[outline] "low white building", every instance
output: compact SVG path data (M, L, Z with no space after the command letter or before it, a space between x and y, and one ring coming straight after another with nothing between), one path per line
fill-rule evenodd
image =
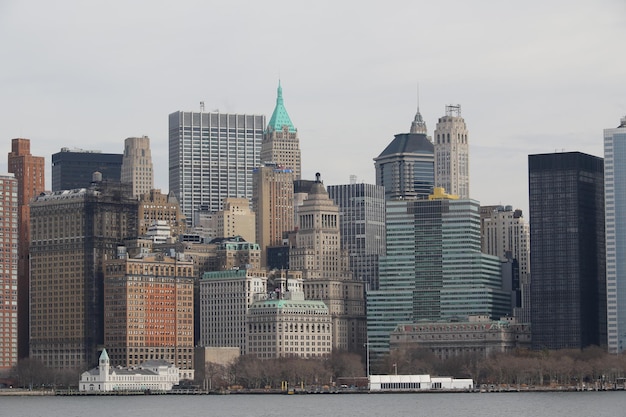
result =
M474 386L472 379L457 379L450 377L432 377L429 375L370 375L370 391L422 391L445 390L472 390Z
M174 385L179 385L179 369L173 365L161 360L153 360L144 362L140 366L132 368L111 367L109 356L104 348L99 359L99 366L88 371L82 373L79 385L79 391L107 392L110 391L168 391L172 389Z

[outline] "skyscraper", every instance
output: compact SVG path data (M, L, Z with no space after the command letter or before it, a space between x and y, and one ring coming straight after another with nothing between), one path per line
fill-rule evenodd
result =
M469 186L469 155L468 132L464 119L461 116L461 105L448 105L446 108L446 115L438 119L434 135L435 169L435 186L443 188L448 193L457 195L462 199L466 199L470 198Z
M626 220L623 215L626 211L626 115L618 127L604 130L605 193L606 235L607 314L608 351L612 353L622 353L626 348L626 259L623 255L626 248Z
M384 186L386 199L401 198L426 198L432 191L435 180L434 169L434 148L432 143L426 135L426 126L418 109L409 133L397 134L391 142L378 157L374 158L376 173L376 185Z
M530 296L529 292L530 268L530 232L528 223L525 221L521 209L513 210L511 206L481 206L481 216L482 252L488 254L499 257L501 261L516 259L519 270L519 281L515 289L519 296L514 307L514 315L521 323L530 323Z
M133 195L138 198L145 194L149 193L154 187L154 177L150 146L150 139L146 136L141 137L130 137L125 140L124 152L122 160L121 171L121 182L131 183Z
M592 345L604 345L606 341L606 285L605 262L604 183L604 166L602 158L576 152L529 155L530 254L531 264L531 323L533 347L537 349L560 349L565 348L580 349Z
M299 144L298 131L294 126L284 106L284 102L282 94L282 88L279 81L277 92L276 106L264 133L261 148L260 160L264 163L274 163L292 170L294 174L295 179L299 180L301 176L301 154Z
M385 192L384 187L378 185L353 183L341 185L331 185L327 187L329 196L339 208L340 214L339 222L342 248L348 251L350 269L353 273L355 278L364 282L368 290L378 288L378 265L379 257L385 253Z
M194 268L193 261L161 254L153 254L131 258L126 255L125 251L120 251L120 257L104 261L104 343L110 356L112 365L126 367L137 366L148 360L165 360L179 368L185 379L193 379L194 330Z
M46 366L54 368L83 368L97 362L97 348L103 344L103 260L116 258L118 245L125 239L137 236L137 211L138 201L130 194L130 185L117 182L94 182L89 188L49 192L39 195L31 204L31 292L30 357L42 360Z
M18 181L11 175L0 175L0 301L0 372L10 369L17 364L18 358L18 224Z
M102 153L99 151L76 149L62 148L61 151L52 155L52 191L56 191L83 188L89 187L93 179L94 172L100 172L104 181L120 181L123 154L118 154Z
M256 214L256 237L262 251L261 266L267 267L267 247L281 245L283 237L283 233L294 230L294 170L275 164L266 163L254 169L253 180L254 185L253 198L253 208Z
M290 248L289 263L292 270L302 271L305 300L322 300L328 305L333 325L333 345L335 349L357 352L362 352L366 336L365 304L364 295L364 283L355 278L349 268L347 252L341 248L341 240L339 222L339 209L329 197L318 173L316 180L302 206L298 208L299 227L297 231L295 247Z
M503 289L499 258L481 253L480 248L480 224L477 200L461 200L443 193L441 188L436 188L429 200L389 200L386 206L386 255L380 259L380 281L378 290L367 292L368 339L371 351L374 355L388 351L390 333L397 325L426 320L430 321L478 315L484 315L496 318L510 313L510 294Z
M18 183L18 231L19 237L18 246L18 341L19 358L26 358L29 353L29 302L30 280L29 250L30 240L30 210L29 203L45 189L45 163L43 157L33 156L30 152L30 140L17 138L12 140L12 150L8 156L8 170L15 175Z
M227 197L234 197L252 199L252 169L259 165L260 150L265 123L265 116L218 113L190 112L179 111L169 115L169 190L176 194L188 224L191 225L194 211L201 209L211 212L216 212L222 209L223 200Z

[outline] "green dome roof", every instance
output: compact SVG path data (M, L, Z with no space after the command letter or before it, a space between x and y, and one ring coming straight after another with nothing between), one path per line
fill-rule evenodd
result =
M282 95L282 88L279 80L277 92L276 106L269 122L267 129L269 131L279 131L283 130L283 126L287 126L290 132L296 132L296 129L291 121L289 116L284 106L284 103Z

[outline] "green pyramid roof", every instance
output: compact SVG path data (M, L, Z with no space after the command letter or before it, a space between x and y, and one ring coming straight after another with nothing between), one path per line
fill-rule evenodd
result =
M288 114L284 106L284 103L282 95L282 88L279 80L279 82L277 93L276 106L269 122L267 129L269 131L281 131L283 128L283 126L287 126L290 132L296 132L296 129L292 123Z

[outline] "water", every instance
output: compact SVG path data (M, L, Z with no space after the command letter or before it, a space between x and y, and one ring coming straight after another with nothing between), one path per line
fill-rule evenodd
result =
M0 397L0 417L181 417L319 417L342 416L401 417L408 416L431 417L545 417L565 416L570 417L614 417L622 415L626 401L626 391L617 392L525 393L428 394L346 394L312 395L210 395L185 396L181 395L143 396L35 397Z

